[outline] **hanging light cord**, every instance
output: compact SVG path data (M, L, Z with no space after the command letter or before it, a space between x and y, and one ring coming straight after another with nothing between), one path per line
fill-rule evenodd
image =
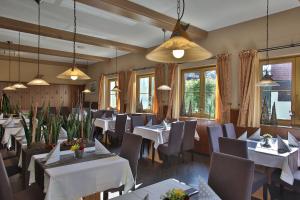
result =
M76 0L74 0L74 5L73 3L74 9L73 8L74 16L74 27L73 42L73 62L72 71L73 71L75 66L76 60L75 61L76 57L75 59L76 55L76 39L77 25L76 10Z
M117 47L115 51L116 59L116 74L118 71L118 67L117 58L118 60L117 51Z
M39 1L38 4L38 67L37 78L40 74L39 71L40 73L39 67L40 69L40 7L41 1Z
M266 53L267 65L269 68L269 49L268 51L269 47L269 0L267 0L267 17L266 15L267 19L266 24L267 28L266 33L266 45L267 49Z
M11 72L11 43L9 40L8 45L9 43L9 83L11 80L11 74L10 76Z
M179 22L182 18L184 14L185 8L185 0L182 0L182 11L181 8L181 0L177 0L177 12L178 20Z
M19 31L19 35L18 48L18 81L20 84L20 61L21 63L20 54L20 44L21 46L20 37L20 33Z

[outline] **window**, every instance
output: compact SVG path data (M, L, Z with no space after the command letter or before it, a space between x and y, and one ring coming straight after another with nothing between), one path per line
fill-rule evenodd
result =
M112 90L116 85L117 83L117 79L108 79L108 90L109 94L108 103L109 107L112 108L116 109L117 107L117 94L118 96L117 92Z
M214 118L215 114L215 101L216 79L216 71L214 66L209 66L211 67L206 67L194 69L188 69L182 71L182 104L183 102L186 113L189 113L190 108L193 116L209 118Z
M281 86L265 87L261 87L261 102L263 106L264 99L266 100L267 106L269 112L269 116L271 116L273 103L275 103L277 119L279 124L285 124L290 125L291 120L293 116L297 110L296 105L292 102L296 102L296 89L297 91L296 84L296 58L287 58L283 59L273 59L269 61L269 64L266 63L266 61L262 61L261 64L262 76L267 72L272 75L273 80L277 82Z
M155 83L154 78L154 74L150 74L146 75L142 75L138 76L137 81L137 112L152 112L152 107L154 91L154 87Z

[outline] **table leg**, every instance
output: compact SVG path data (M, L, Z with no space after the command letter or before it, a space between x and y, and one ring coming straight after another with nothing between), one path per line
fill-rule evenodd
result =
M154 143L153 141L152 148L152 163L154 163L155 156L155 152Z

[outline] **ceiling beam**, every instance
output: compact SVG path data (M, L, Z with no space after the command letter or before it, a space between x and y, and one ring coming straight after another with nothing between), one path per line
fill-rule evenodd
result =
M76 37L76 42L87 44L91 45L104 47L109 48L117 48L117 49L129 52L138 52L143 51L146 49L145 48L133 45L123 43L91 36L81 34L77 34ZM39 25L30 23L3 17L0 17L0 28L1 28L33 34L38 34L38 26ZM66 31L58 29L48 27L44 26L40 26L40 35L57 39L60 39L69 41L73 41L73 32Z
M68 52L57 50L42 48L40 48L40 54L55 56L71 58L73 58L73 54L72 52ZM76 58L79 59L101 62L102 61L108 61L111 59L109 58L104 57L89 55L76 53ZM28 46L24 45L20 45L20 51L23 52L34 53L38 53L38 48L36 47ZM10 48L12 50L18 51L19 46L16 44L11 43L10 45L6 42L0 42L0 48L3 49L8 49Z
M177 21L178 20L168 16L153 10L132 2L127 0L76 0L78 2L103 10L135 20L141 22L145 23L150 24L159 28L163 28L167 30L172 32ZM187 31L190 37L196 40L205 39L208 33L204 30L194 26L190 25Z
M42 64L58 66L70 67L72 64L73 63L63 62L54 61L44 60L40 60L40 64ZM37 64L38 62L38 60L37 59L25 58L21 57L20 60L21 62L25 62ZM1 55L0 56L0 60L9 60L9 56ZM19 58L15 56L12 56L10 57L11 61L19 61ZM80 67L84 67L87 65L77 65Z

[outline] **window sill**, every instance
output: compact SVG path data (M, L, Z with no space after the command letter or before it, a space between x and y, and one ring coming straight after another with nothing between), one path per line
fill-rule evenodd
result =
M289 125L274 125L262 124L259 126L270 127L282 128L291 129L299 129L300 131L300 125L291 125L293 126Z
M181 116L178 118L186 120L194 119L199 120L211 121L215 121L215 119L211 119L202 117L190 116L192 117L185 116Z

